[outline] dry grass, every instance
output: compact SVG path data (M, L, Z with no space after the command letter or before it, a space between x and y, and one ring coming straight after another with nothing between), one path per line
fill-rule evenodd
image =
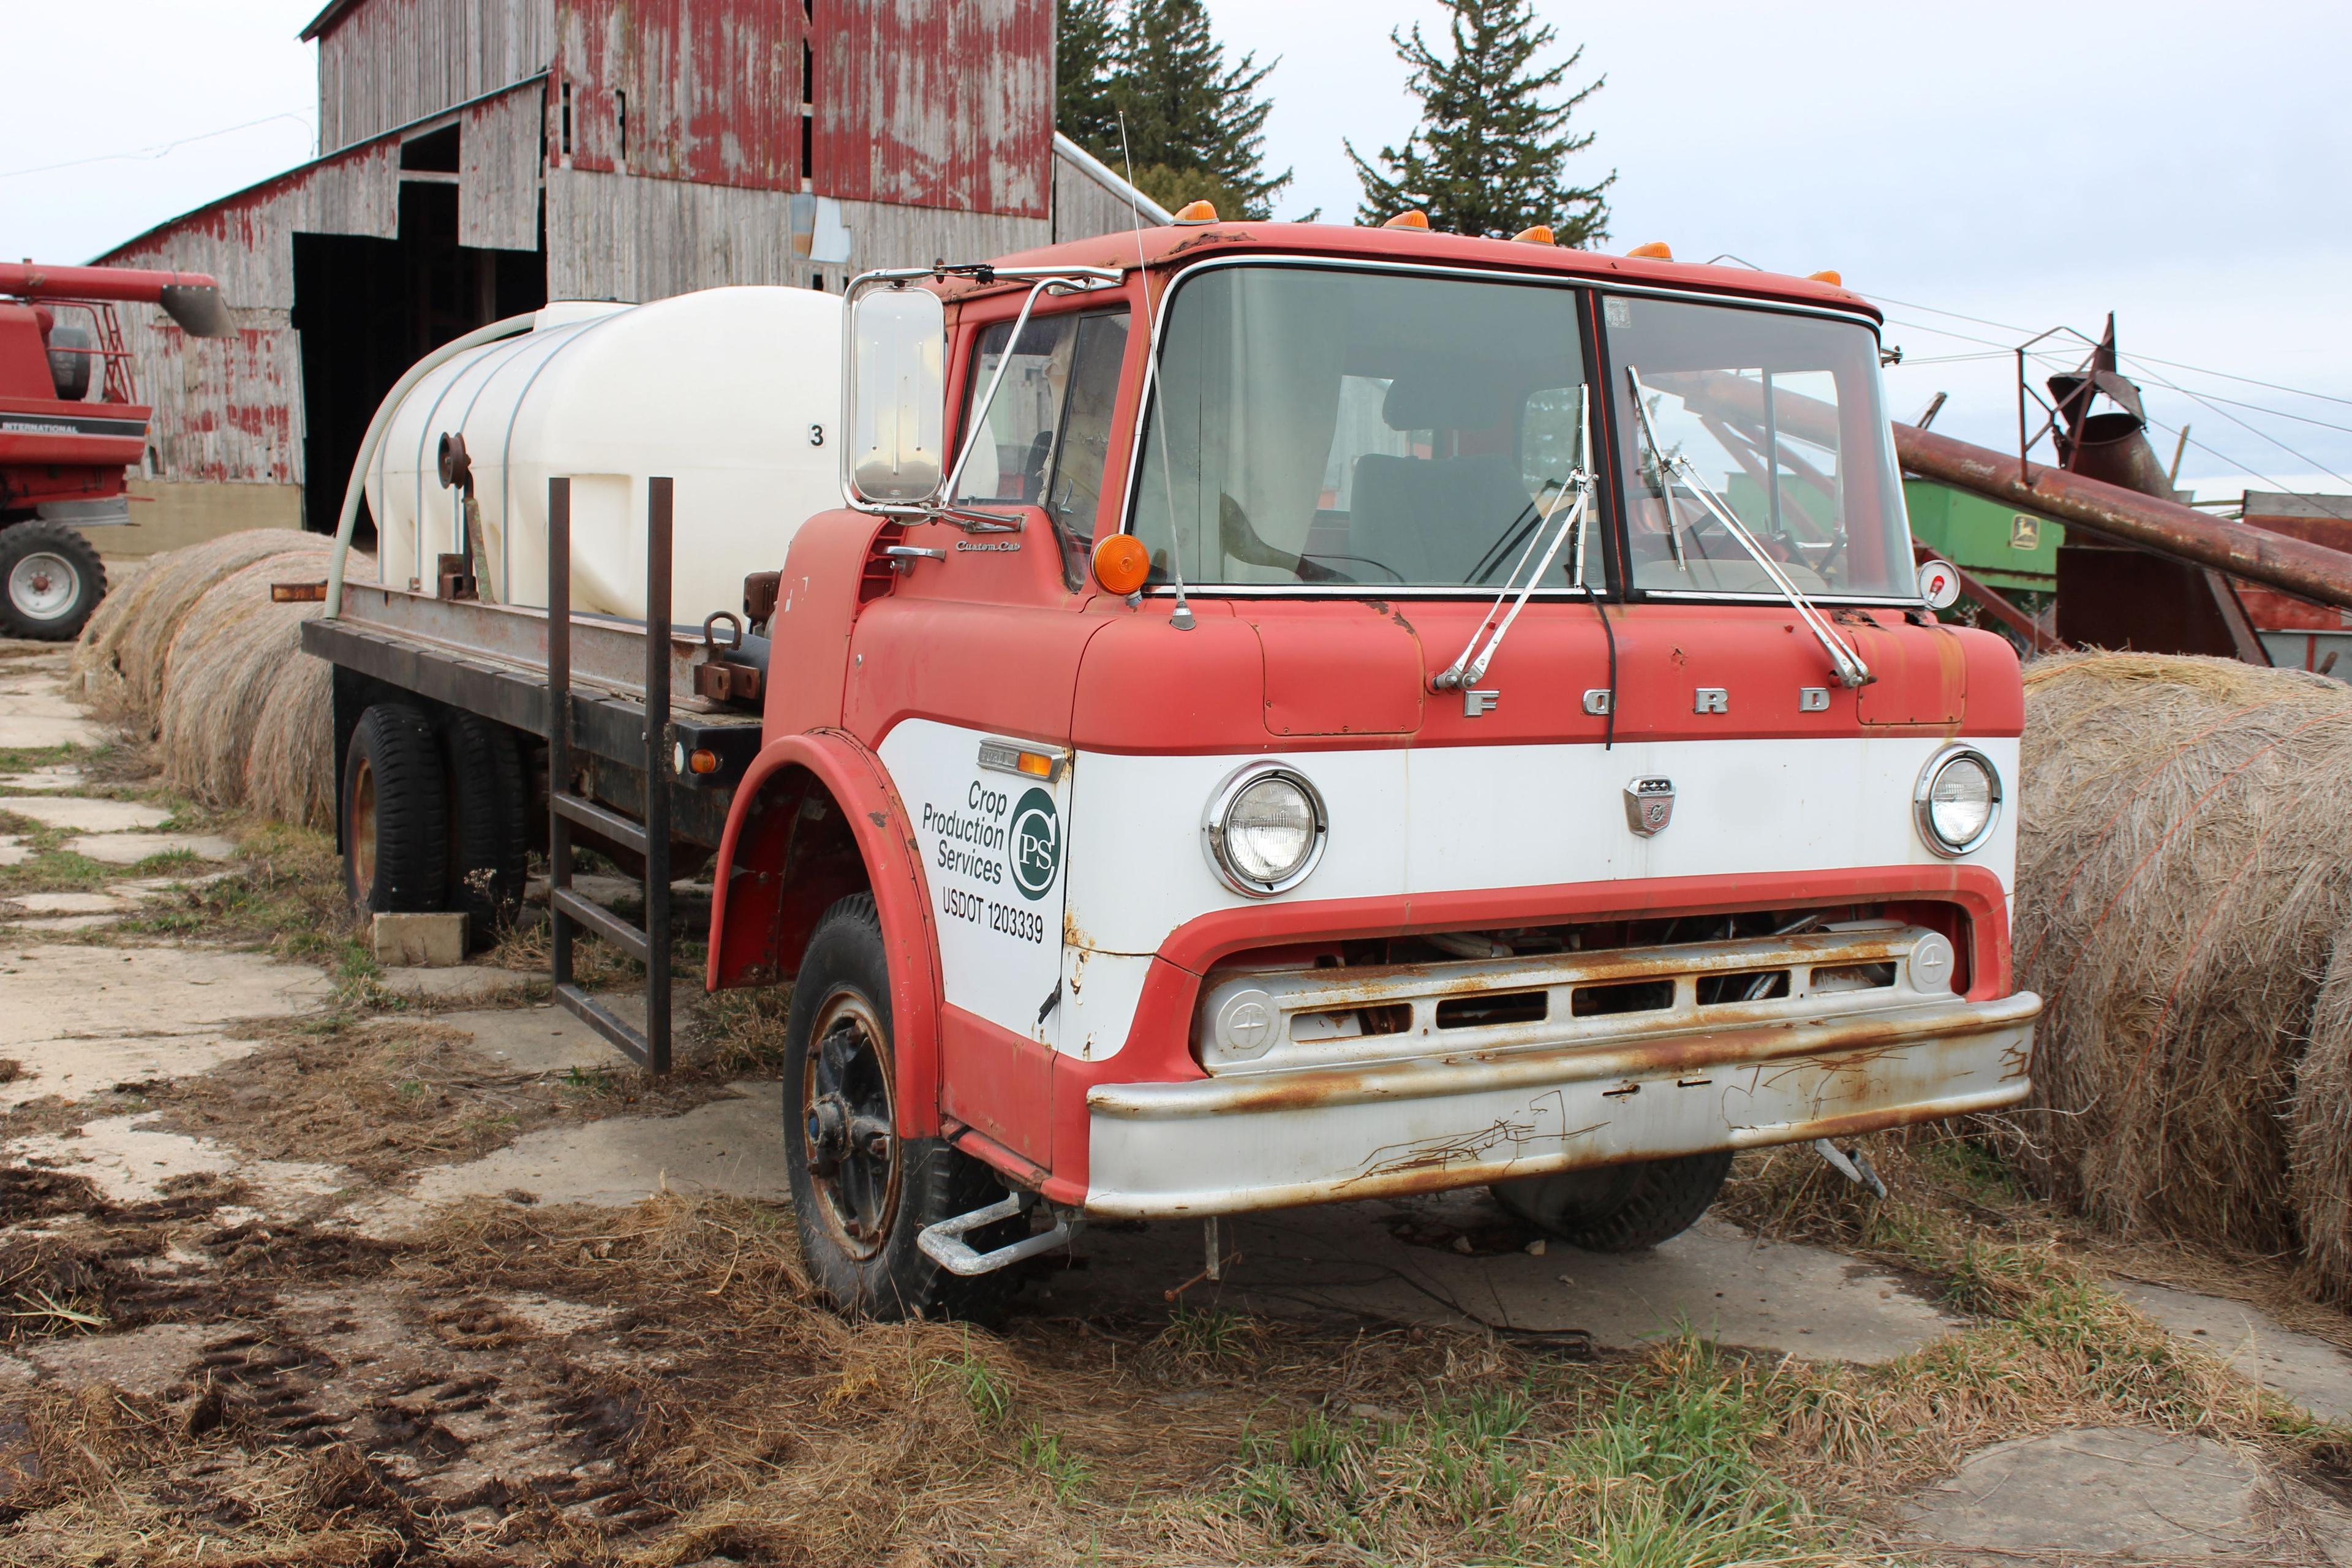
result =
M1443 1330L1317 1331L1197 1311L1142 1328L1017 1318L1003 1336L953 1324L845 1324L814 1304L782 1209L667 1195L623 1212L476 1202L398 1247L373 1253L239 1231L205 1246L239 1248L238 1319L299 1376L306 1352L270 1313L336 1278L351 1291L398 1289L469 1373L448 1387L562 1390L570 1426L544 1435L541 1460L602 1479L505 1489L490 1518L444 1495L479 1462L390 1485L398 1457L348 1447L307 1403L228 1382L151 1400L45 1395L26 1431L39 1481L8 1544L48 1542L56 1562L157 1562L215 1555L260 1565L367 1560L457 1564L688 1564L713 1556L765 1563L1576 1563L1818 1565L1899 1560L1893 1500L1982 1445L2085 1424L2144 1426L2253 1447L2291 1475L2326 1471L2338 1435L2310 1426L2118 1301L2044 1240L1969 1210L1995 1168L1927 1146L1881 1151L1902 1202L1855 1202L1793 1159L1744 1167L1733 1203L1919 1268L1973 1324L1905 1359L1867 1370L1724 1352L1686 1332L1617 1363L1576 1363ZM618 1327L593 1345L544 1338L501 1304L521 1296L623 1309ZM389 1356L372 1375L394 1386L429 1378ZM351 1556L319 1558L321 1531Z
M2035 1110L2022 1117L2018 1164L2037 1188L2122 1236L2175 1233L2247 1251L2273 1252L2296 1241L2295 1203L2316 1220L2311 1266L2326 1289L2352 1293L2352 1163L2342 1152L2352 1117L2342 1079L2347 1024L2313 1012L2337 938L2352 922L2352 693L2328 680L2214 659L2095 654L2042 660L2028 668L2015 945L2020 981L2049 1003L2037 1036ZM2307 1034L2335 1040L2335 1062L2316 1058L2295 1093ZM2290 1099L2305 1132L2298 1180L2289 1184Z

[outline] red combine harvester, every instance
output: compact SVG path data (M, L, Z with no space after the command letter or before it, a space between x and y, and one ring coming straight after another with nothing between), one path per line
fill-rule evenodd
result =
M191 336L226 337L236 331L213 279L198 274L101 268L47 267L0 263L0 630L22 637L61 641L76 636L106 591L102 563L79 527L129 522L125 470L144 453L152 408L140 401L115 306L124 302L157 304Z

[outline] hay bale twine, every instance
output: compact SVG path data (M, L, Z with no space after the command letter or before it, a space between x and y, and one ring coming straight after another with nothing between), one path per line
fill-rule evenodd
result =
M2273 1253L2296 1241L2289 1204L2287 1108L2324 970L2352 916L2352 691L2321 678L2200 658L2094 653L2049 658L2027 667L2014 946L2020 983L2046 998L2020 1163L2032 1184L2119 1233L2168 1233ZM2315 1158L2312 1179L2347 1182ZM2327 1113L2349 1116L2339 1089Z
M285 561L278 574L289 579L324 573L332 542L321 536L290 530L247 530L152 557L124 591L103 601L79 639L70 661L87 696L108 716L144 724L152 734L165 687L170 653L182 625L201 599L226 578L260 562L292 556L305 557L301 563Z

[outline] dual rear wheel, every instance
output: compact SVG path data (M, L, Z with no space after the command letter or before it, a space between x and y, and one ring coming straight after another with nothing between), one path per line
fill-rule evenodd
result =
M362 913L466 912L472 945L487 948L509 926L520 910L527 870L530 796L514 732L470 712L445 711L436 718L418 704L394 701L373 705L362 714L346 755L341 806L347 894Z

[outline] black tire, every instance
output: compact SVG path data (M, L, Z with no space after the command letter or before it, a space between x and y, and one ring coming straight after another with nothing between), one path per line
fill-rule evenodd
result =
M107 591L106 574L98 552L78 530L55 521L19 522L0 530L0 628L14 637L62 642L77 637Z
M1013 1268L964 1279L946 1271L919 1251L916 1237L924 1227L1003 1199L1006 1189L992 1171L939 1139L907 1140L884 1131L887 1156L858 1155L848 1145L887 1128L894 1106L887 960L874 900L862 892L835 901L816 926L795 983L787 1021L783 1101L787 1172L804 1260L812 1280L830 1305L847 1317L889 1321L922 1317L992 1318L1018 1285ZM982 1252L1025 1234L1026 1220L1018 1218L966 1237Z
M341 804L346 890L361 912L426 912L444 909L449 853L446 823L446 790L440 746L431 721L415 706L387 702L368 708L358 721L346 758Z
M1733 1153L1727 1150L1559 1173L1494 1184L1489 1190L1504 1207L1554 1237L1587 1251L1618 1253L1643 1250L1674 1237L1696 1222L1715 1201L1730 1166Z
M453 712L441 738L448 766L448 907L468 915L468 945L477 952L489 948L513 924L521 906L527 877L529 793L514 735L503 726L468 712Z

